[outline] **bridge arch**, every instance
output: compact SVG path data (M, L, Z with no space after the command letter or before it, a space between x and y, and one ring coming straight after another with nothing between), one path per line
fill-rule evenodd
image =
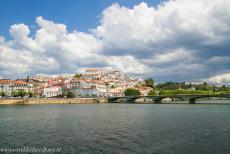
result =
M152 99L153 103L162 103L162 99L167 98L175 98L183 100L188 100L190 104L195 104L196 100L200 98L210 98L214 97L219 98L217 97L222 98L230 98L230 94L215 94L205 95L201 95L195 94L197 95L167 95L151 96L132 96L118 97L114 97L108 98L108 101L111 102L116 102L120 99L124 99L126 102L130 103L134 103L136 99L143 98L145 98Z

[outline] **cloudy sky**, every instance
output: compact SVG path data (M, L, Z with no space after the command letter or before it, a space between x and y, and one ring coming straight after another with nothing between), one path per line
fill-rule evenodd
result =
M230 0L173 0L169 1L109 0L71 0L67 1L63 0L41 0L37 1L19 0L1 0L0 6L0 78L14 78L25 77L26 75L47 74L53 75L79 72L88 67L112 67L120 69L126 73L138 76L147 77L154 77L157 82L172 81L206 81L214 83L230 83Z

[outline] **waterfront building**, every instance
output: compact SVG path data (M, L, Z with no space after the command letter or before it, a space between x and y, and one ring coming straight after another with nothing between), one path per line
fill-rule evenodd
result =
M58 85L54 86L46 87L43 89L43 96L48 98L51 97L55 97L59 96L63 94L63 90L61 86L56 86Z
M5 95L9 96L11 95L13 91L18 91L22 90L23 91L28 92L30 91L32 87L31 88L31 84L29 84L26 82L19 80L11 80L5 79L7 80L1 79L0 82L0 92L4 92Z
M96 88L94 87L90 88L80 88L80 92L79 90L80 96L89 97L93 97L98 96L98 92Z
M92 80L81 80L79 86L80 87L75 87L75 90L76 94L80 94L80 96L88 96L86 97L95 96L106 96L107 89L106 88L106 83L98 81Z
M116 88L111 88L109 91L109 95L108 93L109 97L120 97L124 96L124 89L120 87Z

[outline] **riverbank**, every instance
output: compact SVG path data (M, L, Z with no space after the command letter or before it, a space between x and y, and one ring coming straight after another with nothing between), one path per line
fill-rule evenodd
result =
M93 104L102 103L106 103L108 102L107 98L102 97L100 98L54 98L50 99L46 98L32 98L20 99L0 99L0 105L6 105L23 104Z

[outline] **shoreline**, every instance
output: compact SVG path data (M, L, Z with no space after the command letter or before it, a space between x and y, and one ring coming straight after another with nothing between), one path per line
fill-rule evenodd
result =
M48 104L95 104L104 103L108 103L108 99L104 97L99 97L101 98L29 98L11 99L0 99L0 105L25 105Z
M116 104L189 104L189 103L182 101L181 102L179 101L166 102L158 103L146 102L139 101L134 103L120 102L109 102L107 97L99 97L97 98L26 98L8 99L0 99L0 105L36 105L55 104L101 104L105 103ZM230 102L218 102L220 103L215 102L205 103L207 102L198 101L196 104L217 104L221 105L220 104L230 105Z

